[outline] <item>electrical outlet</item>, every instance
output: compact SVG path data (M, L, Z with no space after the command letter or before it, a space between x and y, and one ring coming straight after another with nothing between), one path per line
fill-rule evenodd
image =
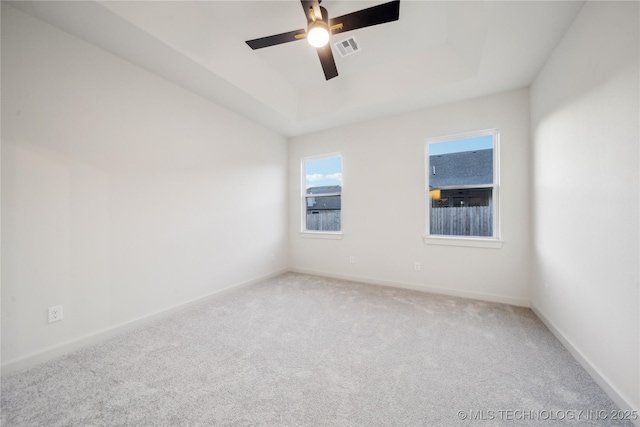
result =
M354 264L355 262L355 258L354 256L350 256L349 258L349 262L350 264Z
M544 286L544 295L547 297L549 297L550 293L550 288L548 283L545 283Z
M57 306L49 307L48 312L49 313L48 318L48 322L50 323L62 320L63 318L63 307L64 306L61 305Z
M414 270L416 271L420 271L421 269L420 263L418 262L414 262Z

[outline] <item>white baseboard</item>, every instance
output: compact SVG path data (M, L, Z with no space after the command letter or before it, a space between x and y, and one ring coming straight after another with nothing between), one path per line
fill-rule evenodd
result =
M193 306L201 304L239 289L285 273L290 270L286 269L282 269L275 272L232 285L203 296L135 319L106 328L74 340L66 342L22 358L10 361L2 364L1 368L2 376L8 374L22 370L89 345L103 341L114 336L140 327L146 324Z
M377 285L407 289L452 296L505 304L529 308L530 306L530 299L509 297L504 296L461 290L423 285L419 285L413 284L367 277L346 275L320 271L293 268L289 271L305 274L321 276L353 281Z
M553 322L549 320L547 316L532 302L531 305L532 310L554 335L573 356L595 381L621 410L637 411L640 415L640 408L634 406L630 399L626 398L590 361L566 336L562 331L557 328ZM640 427L640 418L634 421L635 425Z

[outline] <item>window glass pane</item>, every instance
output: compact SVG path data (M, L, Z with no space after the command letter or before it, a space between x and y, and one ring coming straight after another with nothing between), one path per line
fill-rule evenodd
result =
M494 176L494 134L432 143L428 144L428 176L430 204L429 219L429 231L431 235L470 236L487 237L493 236L494 212L493 192Z
M430 174L429 185L434 188L463 185L493 184L493 135L486 135L478 137L462 139L429 144L429 168Z
M430 234L435 235L468 236L489 237L493 236L493 217L492 188L486 189L470 189L447 191L443 191L440 200L433 199L430 211ZM473 197L473 191L485 193L480 197Z
M305 231L341 231L341 201L342 179L342 162L340 156L305 160L305 182L306 186L304 203L305 209Z

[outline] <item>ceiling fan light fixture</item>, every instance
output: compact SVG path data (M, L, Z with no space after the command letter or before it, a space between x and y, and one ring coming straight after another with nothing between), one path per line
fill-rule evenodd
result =
M394 0L381 4L329 19L329 15L326 9L320 5L321 0L300 0L307 20L307 31L300 29L246 41L247 45L254 50L307 38L310 45L316 48L326 81L338 76L338 72L331 47L326 47L333 32L335 34L386 23L398 20L400 0ZM354 43L352 47L355 51L358 45Z
M329 40L330 32L328 25L324 20L317 20L309 25L307 33L307 39L310 45L316 48L322 47L327 44Z

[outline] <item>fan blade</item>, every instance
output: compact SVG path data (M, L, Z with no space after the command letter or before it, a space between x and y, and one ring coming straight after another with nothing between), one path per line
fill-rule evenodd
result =
M330 44L323 46L324 47L317 48L318 55L325 75L326 80L329 80L339 75L338 74L337 68L335 63Z
M394 21L399 20L399 10L400 0L397 0L368 8L338 17L329 20L329 27L342 23L342 28L335 29L334 32L343 32Z
M318 0L300 0L305 13L305 17L306 17L308 22L315 20L321 20L322 16ZM309 13L310 9L312 9L316 19L312 19Z
M258 49L276 45L295 41L304 37L306 32L303 28L298 30L292 31L285 33L270 36L257 39L250 40L245 42L253 49Z

